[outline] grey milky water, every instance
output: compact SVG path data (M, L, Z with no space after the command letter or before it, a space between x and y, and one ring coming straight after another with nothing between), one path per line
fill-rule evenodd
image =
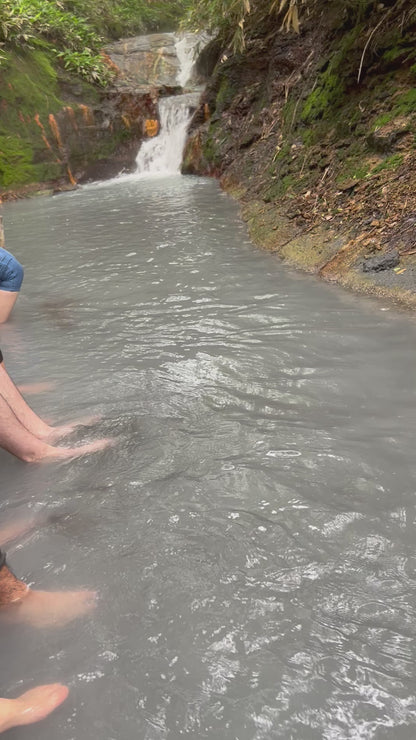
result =
M101 598L93 616L53 631L0 627L2 693L12 696L34 685L58 680L71 686L70 699L49 720L28 729L10 731L10 738L41 740L218 740L386 738L414 740L416 732L416 575L415 392L416 332L414 318L376 302L361 299L284 268L276 257L253 248L234 204L209 180L174 177L111 183L52 198L18 203L4 208L7 243L26 266L25 285L12 323L1 329L1 344L10 372L17 381L54 380L57 387L31 401L45 417L63 421L90 414L103 415L96 428L73 434L72 443L107 435L119 438L116 448L84 459L47 466L26 466L2 452L1 516L43 511L45 524L8 549L14 570L39 589L97 588Z

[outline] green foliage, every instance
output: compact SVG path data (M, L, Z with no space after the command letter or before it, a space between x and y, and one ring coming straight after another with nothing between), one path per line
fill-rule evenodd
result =
M106 39L160 28L172 28L178 24L178 19L188 7L190 0L174 0L170 2L163 0L0 0L0 42L7 48L34 48L47 46L66 69L76 73L89 81L106 85L113 74L100 53ZM5 63L4 54L0 52L0 69Z
M319 2L315 0L194 0L188 3L189 8L184 24L193 28L208 30L218 35L233 53L240 53L245 49L247 38L262 24L272 25L277 22L277 27L287 31L299 33L302 25L303 17L310 15L313 11L328 13L332 13L337 19L338 28L341 16L343 22L351 27L363 20L368 12L379 5L376 0L343 0L341 12L339 0L327 0Z

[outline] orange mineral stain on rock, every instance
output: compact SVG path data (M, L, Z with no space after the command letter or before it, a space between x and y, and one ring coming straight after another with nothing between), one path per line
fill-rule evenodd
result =
M121 73L120 69L114 62L108 54L101 50L100 54L104 62L109 69L111 69L118 77Z
M77 182L73 175L69 166L68 164L67 166L67 171L69 180L71 184L75 186L77 183Z
M156 120L151 119L147 119L145 122L145 131L148 137L153 137L157 135L159 131L159 122Z
M76 120L75 113L72 107L67 105L64 109L70 120L73 127L75 131L78 131L78 126Z
M47 138L45 130L43 125L40 120L39 115L37 112L34 117L34 120L41 130L41 135L44 142L47 148L52 151L52 148Z
M63 146L60 134L59 127L55 118L53 114L49 114L48 121L49 119L49 125L57 143L60 150L62 150Z
M86 124L91 125L94 123L94 116L92 111L90 107L84 104L79 104L79 107L82 112L82 115L84 120Z

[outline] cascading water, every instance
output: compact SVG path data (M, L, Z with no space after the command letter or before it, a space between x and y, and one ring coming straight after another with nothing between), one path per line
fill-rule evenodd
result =
M175 48L180 67L177 77L178 84L183 88L190 82L195 62L196 51L199 45L206 43L209 37L206 35L201 34L197 35L188 33L177 37L176 38Z
M179 174L187 131L193 110L196 106L199 98L200 92L191 92L184 94L162 98L159 103L160 131L157 136L142 143L136 159L137 166L136 175L160 175ZM175 46L179 63L179 69L177 77L178 86L184 87L191 78L195 57L197 42L201 40L193 35L188 34L177 39Z
M179 173L182 160L182 155L184 147L192 110L196 105L200 93L190 93L182 95L174 96L161 99L159 104L160 124L160 132L158 136L144 142L140 149L136 160L137 166L136 174L144 175L167 174L175 174Z

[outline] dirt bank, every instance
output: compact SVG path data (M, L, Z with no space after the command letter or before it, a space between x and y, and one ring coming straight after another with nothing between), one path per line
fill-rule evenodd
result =
M220 176L223 187L239 199L254 242L277 253L289 263L360 292L379 295L415 309L416 303L416 10L412 2L405 1L361 4L362 14L346 10L341 13L335 3L323 3L302 23L300 35L266 27L253 30L243 53L236 56L223 48L193 125L187 146L183 172Z

